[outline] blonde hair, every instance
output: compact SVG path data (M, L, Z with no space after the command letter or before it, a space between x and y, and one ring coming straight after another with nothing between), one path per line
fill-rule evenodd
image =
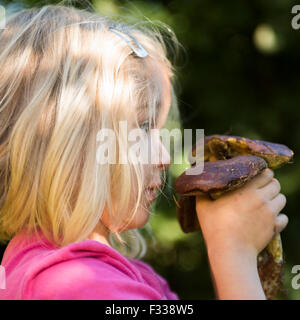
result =
M124 208L128 208L131 221L134 217L141 199L144 174L141 166L98 164L96 158L96 134L102 127L111 128L116 132L118 146L123 146L123 137L118 135L118 121L125 119L129 109L135 110L143 106L155 113L162 99L161 85L153 80L152 72L161 72L159 68L151 71L150 62L159 61L166 67L172 80L173 104L176 100L173 86L175 70L167 56L167 47L161 32L156 28L148 28L142 24L131 26L121 21L116 21L89 11L59 4L21 10L7 19L6 29L0 31L0 182L0 240L7 241L22 230L34 231L41 230L48 240L60 246L85 240L98 224L106 204L116 218ZM108 29L111 25L126 29L142 44L150 55L145 59L135 57L128 45ZM142 257L145 252L145 242L137 229L128 230L134 240L127 255L133 257ZM130 212L129 201L132 185L132 167L138 182L138 200L135 207ZM170 28L166 28L171 36L169 40L177 51L178 41ZM117 203L117 208L112 209L112 203ZM118 239L123 243L120 235L116 233Z

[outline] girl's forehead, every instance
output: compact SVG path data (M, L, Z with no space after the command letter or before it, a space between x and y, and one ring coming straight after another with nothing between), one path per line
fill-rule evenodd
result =
M172 101L171 88L171 81L169 76L167 70L164 70L163 73L164 82L163 91L162 104L160 110L160 114L158 118L158 124L157 122L158 127L163 127L164 124L168 116L169 111L171 106Z
M157 106L155 110L153 115L153 111L148 108L142 108L139 113L139 118L143 119L141 120L151 119L155 118L155 121L156 127L161 128L163 127L166 121L171 107L172 101L171 89L171 85L165 85L165 86L163 90L161 102Z
M127 115L135 122L134 118L139 121L144 121L150 118L154 120L153 118L155 118L156 127L160 128L163 127L168 115L171 106L172 100L172 96L171 79L169 71L166 66L159 62L156 62L156 66L153 61L147 64L148 70L148 77L151 77L151 82L156 85L153 85L153 103L155 100L155 110L152 109L153 104L148 104L150 101L137 105L137 110L131 110Z

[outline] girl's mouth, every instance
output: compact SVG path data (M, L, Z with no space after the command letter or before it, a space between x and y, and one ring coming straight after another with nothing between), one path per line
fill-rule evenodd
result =
M157 185L150 187L146 188L145 191L147 195L151 202L155 200L157 196L155 192L155 190L159 189L159 187L160 189L162 185L160 184L158 185Z
M156 199L156 195L153 188L147 188L146 191L146 193L151 202L155 200Z

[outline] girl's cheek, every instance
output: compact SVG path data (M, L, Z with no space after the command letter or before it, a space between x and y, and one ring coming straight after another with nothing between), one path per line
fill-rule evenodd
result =
M160 145L161 143L162 157L161 162L167 169L168 165L169 167L171 163L171 158L170 154L163 144L161 142Z
M160 161L161 155L160 157L161 149L161 145L160 147L161 141L159 136L159 132L155 130L152 131L154 132L151 132L148 143L149 157L149 161L152 166L159 163Z
M162 142L162 141L159 134L159 130L153 130L151 133L150 138L151 142L151 150L150 150L153 161L151 161L151 164L155 165L160 164L162 164L167 167L171 164L171 158L169 153L167 149Z

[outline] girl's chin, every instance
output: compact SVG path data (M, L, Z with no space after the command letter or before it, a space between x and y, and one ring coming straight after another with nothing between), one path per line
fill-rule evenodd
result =
M123 228L121 232L131 229L134 229L143 227L148 221L150 216L149 211L144 209L141 213L141 211L137 213L138 218L133 220L129 225Z

